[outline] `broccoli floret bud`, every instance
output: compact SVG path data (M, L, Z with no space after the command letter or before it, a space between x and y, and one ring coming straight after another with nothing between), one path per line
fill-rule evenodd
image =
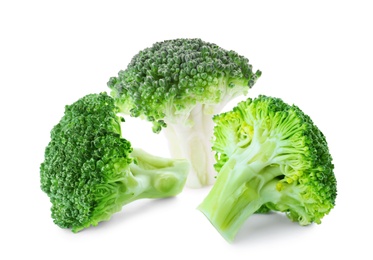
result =
M64 115L58 124L51 130L51 139L45 150L45 157L40 167L41 188L49 197L52 204L51 213L54 223L63 228L71 228L74 233L91 226L96 226L99 222L109 220L113 214L121 210L122 206L135 200L143 198L160 198L174 196L181 192L185 184L189 166L186 160L169 159L157 157L149 154L140 149L133 149L129 141L121 137L121 122L125 121L117 115L118 109L113 99L105 93L88 95L80 99L71 105L66 106Z
M117 77L112 77L107 84L112 90L111 95L118 100L121 112L145 119L153 123L153 131L158 133L165 127L167 140L168 138L171 154L175 157L189 158L194 170L189 175L187 185L191 187L198 187L211 184L216 173L213 168L214 160L209 144L213 129L212 115L219 113L228 102L239 95L245 95L261 75L260 71L253 72L249 60L233 51L228 51L214 44L205 42L200 39L176 39L155 43L152 47L144 49L135 55L125 70L120 71Z
M212 189L198 208L210 221L226 240L232 241L246 219L256 212L265 212L269 210L284 212L293 221L297 222L301 225L308 225L312 223L321 223L321 219L334 207L337 191L334 167L325 137L309 117L301 111L299 107L287 104L280 99L266 96L260 96L254 100L250 99L241 102L231 111L215 116L213 120L216 124L214 131L213 149L216 153L217 162L215 166L218 172L217 179Z

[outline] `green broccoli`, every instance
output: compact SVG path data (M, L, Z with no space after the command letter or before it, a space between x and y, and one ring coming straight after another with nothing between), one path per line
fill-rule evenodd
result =
M210 221L227 241L232 241L243 223L255 212L265 212L269 210L284 212L293 221L297 222L301 225L307 225L314 222L320 224L321 220L335 206L336 192L336 179L333 171L334 167L325 137L308 116L303 113L297 106L284 103L281 99L264 96L260 96L254 100L250 99L241 102L231 111L214 116L213 120L216 124L214 131L213 149L216 153L216 160L217 180L207 196L198 208Z
M174 196L181 192L185 184L189 168L188 160L162 158L151 155L140 149L133 149L130 142L121 137L121 123L123 119L117 115L118 109L113 99L105 93L86 95L71 105L66 106L64 115L58 124L51 130L51 139L45 150L45 158L40 167L41 188L49 197L52 204L51 210L54 223L63 228L71 228L74 233L91 226L96 226L99 222L109 220L113 214L121 210L122 206L135 200L143 198L161 198Z
M112 90L111 95L118 100L121 111L134 117L141 117L153 123L153 131L157 133L165 127L165 133L168 140L171 155L176 158L186 158L191 162L192 168L187 181L188 187L199 187L213 184L215 172L213 167L214 161L214 156L211 150L210 138L212 137L213 129L212 115L220 113L222 108L231 100L240 95L244 95L254 84L261 74L260 70L253 73L252 68L247 58L239 55L233 51L227 51L214 44L205 42L200 39L177 39L154 43L152 47L144 49L134 56L126 69L119 72L117 77L110 78L108 85Z

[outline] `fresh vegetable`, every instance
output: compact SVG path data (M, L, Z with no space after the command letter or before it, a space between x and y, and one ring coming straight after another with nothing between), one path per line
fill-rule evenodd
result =
M140 149L133 149L129 141L121 137L121 123L123 119L117 115L118 109L113 99L105 93L99 94L88 94L71 105L66 106L64 115L58 124L51 130L51 139L45 150L45 159L40 168L41 189L48 195L52 204L51 211L55 224L63 228L71 228L74 233L91 226L96 226L99 222L109 220L113 214L121 210L122 206L135 200L143 198L161 198L174 196L181 192L186 181L189 165L188 160L162 158L151 155Z
M226 240L232 241L244 222L255 212L277 211L286 213L287 217L301 225L308 225L314 222L319 224L324 216L334 207L337 191L332 160L325 137L312 120L295 105L289 105L278 98L260 96L255 99L249 99L241 102L231 111L217 115L213 119L216 125L214 131L213 149L216 153L216 160L217 180L207 196L198 208L210 221Z
M200 39L175 39L156 43L152 46L141 51L135 55L125 70L120 71L117 77L110 78L108 85L111 89L111 95L117 100L121 112L136 117L143 118L153 123L153 131L159 133L164 127L171 154L174 158L186 158L191 162L192 168L187 181L188 187L201 187L213 183L216 173L213 167L214 161L210 140L212 136L213 128L212 115L219 113L224 106L235 97L246 94L260 76L260 71L253 72L249 60L233 51L226 50L214 44L205 42Z

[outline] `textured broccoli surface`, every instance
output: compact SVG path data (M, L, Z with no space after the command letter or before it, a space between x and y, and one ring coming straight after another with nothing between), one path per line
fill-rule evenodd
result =
M178 158L187 158L191 162L192 170L188 178L187 185L191 187L199 187L213 183L215 174L213 167L214 160L210 145L213 129L212 115L219 113L228 102L237 96L246 94L260 76L260 71L253 72L249 60L233 51L228 51L214 44L205 42L200 39L176 39L156 43L152 46L141 51L134 57L125 70L120 71L117 77L110 78L108 85L112 90L111 94L118 102L121 112L145 119L153 123L153 131L159 133L164 127L172 156Z
M87 95L71 105L66 106L64 115L58 124L51 130L51 139L45 150L45 158L40 167L41 188L49 197L52 204L51 212L54 223L63 228L71 228L74 233L90 226L94 226L102 221L109 220L113 214L121 210L122 206L135 200L143 198L160 198L174 196L181 192L184 186L188 172L189 164L186 160L167 159L151 155L140 149L133 149L129 141L121 137L121 122L125 121L117 115L118 109L113 99L105 93Z
M332 160L325 137L309 117L296 106L287 104L280 99L266 96L260 96L255 99L249 99L241 102L231 111L215 116L213 120L216 124L214 131L213 149L216 153L217 162L215 166L218 173L216 182L207 196L198 208L210 221L226 240L232 241L244 222L255 212L265 212L269 210L284 212L293 221L297 222L301 225L307 225L313 223L321 223L321 219L334 207L337 192Z

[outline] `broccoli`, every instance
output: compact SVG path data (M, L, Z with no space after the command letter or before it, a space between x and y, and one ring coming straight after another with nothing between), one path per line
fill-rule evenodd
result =
M159 133L164 127L171 154L174 158L186 158L190 161L192 168L187 180L187 186L196 188L212 184L216 174L213 167L214 159L210 141L213 131L212 115L220 113L222 108L231 100L240 95L245 95L261 75L260 71L253 72L249 60L233 51L227 51L214 44L205 42L200 39L175 39L156 43L135 55L125 70L120 71L117 77L112 77L108 82L108 86L111 90L111 95L117 100L122 113L152 121L154 133Z
M65 107L64 115L60 121L51 131L51 139L45 150L45 156L40 168L41 189L49 196L52 205L51 214L55 224L63 228L71 228L74 233L91 226L96 226L99 222L109 220L113 214L121 210L122 206L135 200L143 198L161 198L174 196L181 192L185 184L189 168L188 160L162 158L151 155L140 149L133 149L129 141L121 137L121 123L125 120L117 115L118 109L112 97L105 93L87 95L72 104Z
M301 225L307 225L314 222L320 224L322 219L335 206L336 192L336 180L333 170L332 158L324 135L315 125L309 116L305 115L296 105L288 105L280 99L261 95L254 99L248 99L239 103L233 110L214 116L215 128L212 148L216 153L216 162L215 167L218 172L216 181L212 188L198 208L204 214L227 241L231 242L242 225L253 213L272 210L286 213L287 217Z

